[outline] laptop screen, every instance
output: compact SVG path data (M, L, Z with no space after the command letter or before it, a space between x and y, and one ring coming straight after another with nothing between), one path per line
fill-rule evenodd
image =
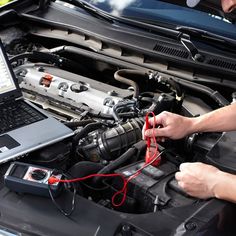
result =
M7 92L9 92L16 89L13 79L10 72L6 61L2 50L0 50L0 94Z
M0 104L17 99L22 97L22 93L17 80L13 71L11 65L9 61L0 37Z

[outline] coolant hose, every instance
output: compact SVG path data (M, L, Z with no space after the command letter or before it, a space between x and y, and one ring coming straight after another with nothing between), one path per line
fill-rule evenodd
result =
M136 70L126 69L122 69L117 71L116 71L114 75L114 78L118 81L133 87L134 89L134 93L133 97L136 99L138 98L139 94L139 88L138 84L134 81L132 79L135 79L137 77L147 77L147 74L144 72ZM129 77L130 79L128 79Z

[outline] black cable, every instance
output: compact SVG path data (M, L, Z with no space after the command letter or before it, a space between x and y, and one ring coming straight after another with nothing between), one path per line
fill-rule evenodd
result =
M15 56L14 56L9 59L10 63L14 63L12 62L22 59L27 59L32 57L33 55L33 53L21 53L23 54L19 54Z
M107 114L99 112L92 111L88 111L88 115L95 118L98 118L106 120L114 120L114 118L111 114Z
M75 183L72 182L73 190L73 195L71 204L71 208L67 213L64 209L63 210L60 206L56 201L52 193L51 188L49 183L48 186L49 194L50 196L52 201L55 206L63 215L67 216L67 217L71 215L75 208L76 203L75 199L76 195L76 190ZM67 177L65 178L69 179L66 174L62 173L62 176ZM52 173L56 170L53 170L51 175L50 177L54 174Z
M145 116L145 114L151 112L155 112L158 107L158 103L155 99L148 97L141 97L140 100L142 102L147 102L152 104L148 107L149 108L143 109L141 110L139 114L143 116Z
M121 101L112 107L112 116L113 116L115 121L118 122L120 122L122 120L120 114L123 114L123 116L128 114L128 115L132 114L131 115L136 113L137 112L133 112L129 114L129 112L126 113L122 112L123 113L119 112L125 109L126 111L127 109L137 111L136 107L137 103L137 101L135 100L123 100L125 101Z
M83 70L83 67L79 64L69 59L53 54L49 52L35 51L30 52L32 53L24 53L14 56L10 58L10 63L12 63L15 61L22 59L27 59L30 61L39 61L45 63L53 64L59 68L62 68L66 70L73 68L77 70Z
M229 105L229 103L227 99L222 96L219 92L212 89L204 85L197 83L178 78L172 78L175 82L180 84L181 86L186 87L188 88L202 93L205 94L210 97L221 107L223 107Z

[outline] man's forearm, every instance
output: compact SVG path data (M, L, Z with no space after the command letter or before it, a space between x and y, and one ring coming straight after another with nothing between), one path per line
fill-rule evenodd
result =
M190 133L201 132L216 132L236 130L236 104L232 104L232 105L227 106L203 115L199 117L193 118L191 119L190 132Z
M217 183L214 189L214 194L216 198L225 200L236 203L236 177L235 175L220 171L218 175L216 176L217 180Z

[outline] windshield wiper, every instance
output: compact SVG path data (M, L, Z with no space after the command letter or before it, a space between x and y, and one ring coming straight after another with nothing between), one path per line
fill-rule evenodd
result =
M180 41L182 44L187 50L190 54L192 59L197 62L203 62L204 60L204 56L200 54L198 50L191 40L190 41L190 36L187 34L183 34L181 38L180 36Z
M81 8L87 12L88 13L95 17L100 18L109 22L109 23L113 23L113 18L108 15L104 14L98 9L83 1L77 0L60 0L61 2L65 2L77 7ZM52 0L55 1L57 0Z
M187 34L191 36L197 37L202 39L206 42L213 42L218 44L219 45L224 45L224 46L236 49L236 40L223 36L200 29L192 27L184 26L177 26L176 29L177 30L183 33Z
M162 25L153 25L143 22L137 21L135 20L122 17L115 16L108 13L92 5L81 0L60 0L61 2L65 2L81 8L83 9L92 15L93 15L99 18L109 21L113 23L115 22L120 23L144 30L150 32L157 32L162 34L162 35L170 37L174 39L179 39L181 32L175 29L170 29L172 28L165 27Z

